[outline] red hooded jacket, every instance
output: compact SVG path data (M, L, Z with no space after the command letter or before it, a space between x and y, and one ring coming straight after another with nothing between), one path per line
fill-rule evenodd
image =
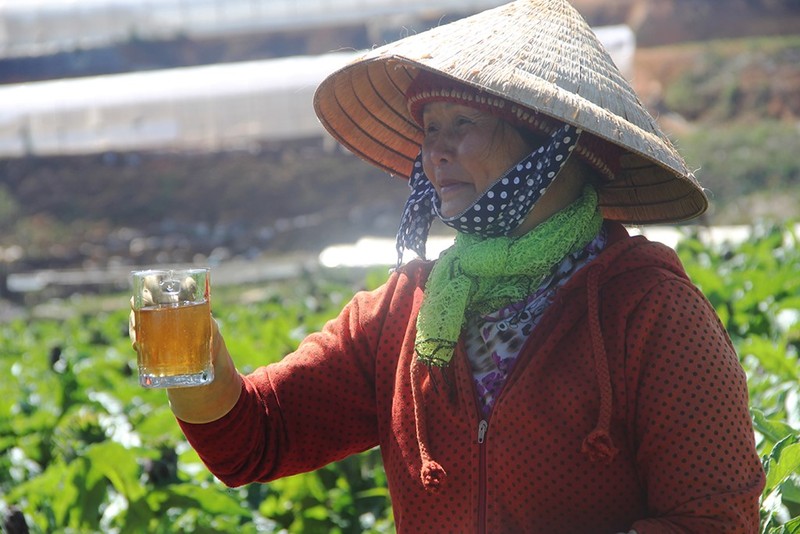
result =
M269 480L313 469L380 444L390 489L397 532L616 533L635 529L638 534L689 532L696 533L757 532L758 501L765 479L755 448L745 376L728 337L710 304L689 280L672 249L640 237L629 237L621 226L612 224L608 247L563 286L529 338L487 421L483 420L477 404L472 375L461 344L447 370L430 370L414 362L415 321L431 263L416 261L397 271L381 289L357 294L336 319L306 339L294 353L245 377L242 395L230 413L215 422L198 425L180 422L183 432L212 472L229 486Z

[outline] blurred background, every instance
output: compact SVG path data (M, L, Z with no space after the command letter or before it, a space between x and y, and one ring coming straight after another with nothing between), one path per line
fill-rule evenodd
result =
M177 263L275 262L277 257L313 261L325 247L370 236L392 238L408 191L404 181L391 178L337 147L314 118L311 101L317 82L362 50L504 3L493 0L0 0L0 294L2 314L12 314L15 307L75 292L119 288L132 266ZM698 225L746 225L763 218L796 219L800 188L800 2L793 0L598 0L572 1L600 35L646 105L671 136L709 193L713 206Z

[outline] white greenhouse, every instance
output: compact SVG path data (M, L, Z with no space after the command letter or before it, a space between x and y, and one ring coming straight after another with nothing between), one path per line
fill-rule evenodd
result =
M320 80L352 59L359 52L339 52L326 54L69 79L0 85L0 157L99 153L107 151L182 150L219 150L259 143L311 139L330 140L313 113L312 96ZM327 25L336 18L418 11L431 2L412 0L181 0L0 0L0 51L37 46L63 46L68 41L78 46L76 39L111 39L115 33L149 28L153 31L207 31L211 24L228 24L229 30L245 24L298 24L324 18ZM630 75L635 47L634 35L627 26L598 28L596 32L624 73ZM453 8L477 10L504 3L496 0L438 0L437 9Z
M320 137L323 131L312 110L312 95L321 79L353 57L353 52L318 56L298 57L61 80L0 86L0 157L31 155L81 154L98 152L164 149L188 149L215 150L246 145L254 141L281 141Z
M363 25L382 24L405 17L437 17L447 13L473 13L503 4L508 0L219 0L0 0L0 57L15 57L102 46L131 39L167 39L179 36L198 38L221 37L245 33L260 33L359 24Z

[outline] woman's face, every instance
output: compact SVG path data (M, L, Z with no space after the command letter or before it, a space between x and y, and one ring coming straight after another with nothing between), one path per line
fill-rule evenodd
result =
M451 217L460 213L468 207L495 181L534 149L524 141L517 130L492 114L464 105L443 101L427 103L423 111L424 137L422 145L422 156L423 168L441 200L441 215Z

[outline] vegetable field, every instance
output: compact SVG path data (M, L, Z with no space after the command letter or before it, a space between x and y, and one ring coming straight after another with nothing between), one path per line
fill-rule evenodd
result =
M391 507L379 452L375 449L314 472L263 485L255 484L237 489L226 488L209 474L183 438L169 410L164 392L139 388L134 355L127 336L128 295L76 298L64 306L72 312L62 318L18 320L0 325L0 510L6 532L65 532L237 532L361 533L393 531ZM677 247L689 273L718 311L735 344L748 377L757 444L768 474L762 502L762 533L800 532L800 257L798 238L787 226L754 226L752 238L741 244L706 245L700 228L683 239ZM214 289L212 307L240 369L245 372L281 357L336 313L356 289L376 287L385 277L385 272L320 271L282 285Z

